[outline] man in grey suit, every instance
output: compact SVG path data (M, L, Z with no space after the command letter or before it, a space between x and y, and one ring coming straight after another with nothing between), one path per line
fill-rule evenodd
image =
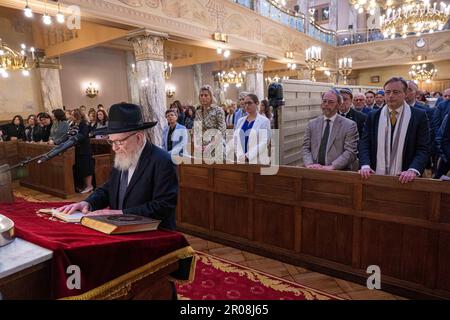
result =
M321 107L323 115L314 119L309 122L305 133L302 151L304 166L308 168L326 170L344 170L351 169L353 163L356 159L357 152L358 134L357 124L353 121L341 116L337 114L340 104L342 104L342 97L337 90L333 89L323 95Z

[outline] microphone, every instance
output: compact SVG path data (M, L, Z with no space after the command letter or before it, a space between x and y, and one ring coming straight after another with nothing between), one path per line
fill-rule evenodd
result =
M57 145L58 145L65 142L69 139L69 137L77 135L79 132L79 127L77 126L73 126L71 127L70 127L67 133L66 133L61 137L57 139L55 139L54 144Z
M55 147L43 156L36 163L40 164L53 158L64 152L68 149L77 144L80 139L78 136L72 136L65 142Z

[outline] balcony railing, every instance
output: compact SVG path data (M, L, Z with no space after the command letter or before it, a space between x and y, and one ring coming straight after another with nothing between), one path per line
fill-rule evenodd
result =
M382 32L378 29L350 30L343 30L335 32L334 31L323 28L317 24L308 20L302 13L287 12L281 8L279 8L273 4L273 1L267 0L230 0L250 9L266 17L288 26L300 32L302 32L318 40L333 46L342 46L361 43L385 40ZM444 26L444 30L450 29L450 22L446 22L448 23ZM401 34L397 34L395 38L401 38Z
M258 13L266 17L290 27L298 31L309 35L314 38L330 45L336 45L335 33L333 31L325 29L314 23L312 23L301 13L286 12L286 11L273 5L271 1L267 0L231 0Z

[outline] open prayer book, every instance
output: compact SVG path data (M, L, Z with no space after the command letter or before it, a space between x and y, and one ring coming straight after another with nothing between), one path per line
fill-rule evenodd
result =
M72 214L69 215L52 208L48 209L41 209L37 212L42 213L51 215L63 221L70 223L80 223L81 219L86 215L81 212L82 211L76 211Z

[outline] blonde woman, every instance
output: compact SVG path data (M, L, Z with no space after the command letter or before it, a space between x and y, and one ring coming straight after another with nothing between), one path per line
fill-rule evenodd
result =
M222 143L225 136L226 127L225 118L225 114L222 108L217 105L213 93L213 91L210 85L205 85L200 88L199 97L200 106L197 107L195 115L194 128L194 132L202 132L201 143L197 140L200 137L196 137L196 148L201 148L203 152L208 146L212 146L219 142L215 140L219 132L221 141Z

